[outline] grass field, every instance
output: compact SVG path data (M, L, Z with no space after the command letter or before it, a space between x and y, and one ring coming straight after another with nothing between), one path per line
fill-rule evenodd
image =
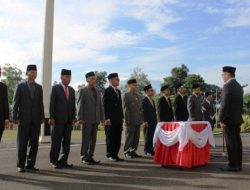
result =
M17 130L10 130L6 129L3 134L2 140L4 141L5 139L5 141L12 140L16 140L17 134ZM81 131L79 130L76 130L72 131L72 139L77 140L77 139L81 139ZM99 130L97 136L98 134L97 139L100 140L105 140L105 135L104 130Z
M16 140L17 134L17 130L12 130L6 129L3 134L2 140L5 141L11 141ZM100 141L104 141L105 139L105 133L103 128L99 129L101 130L98 130L97 136L97 140ZM81 130L73 130L72 133L72 140L76 140L81 139ZM218 133L222 132L222 129L220 128L215 128L214 131L214 133ZM141 139L143 139L143 133L141 130Z

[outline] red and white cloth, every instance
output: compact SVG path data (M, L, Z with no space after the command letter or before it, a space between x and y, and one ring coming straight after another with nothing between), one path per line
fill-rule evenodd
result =
M210 145L214 147L215 145L211 126L209 122L201 121L197 122L162 122L157 125L154 136L153 142L155 146L155 156L154 158L155 162L160 163L166 165L172 165L184 167L190 167L207 164L210 157Z

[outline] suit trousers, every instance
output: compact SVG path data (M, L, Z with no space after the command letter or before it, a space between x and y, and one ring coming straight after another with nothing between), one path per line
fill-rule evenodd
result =
M81 152L81 158L82 160L86 160L91 159L94 155L95 148L96 144L97 134L98 128L98 124L92 124L86 123L82 125L82 135Z
M1 141L4 130L4 127L0 126L0 143Z
M107 151L107 157L117 158L116 157L118 156L121 144L122 128L122 122L121 124L108 126L105 126L106 141Z
M50 161L52 163L56 163L58 162L62 164L66 164L68 160L68 158L70 151L71 138L72 126L72 125L67 123L65 124L58 124L54 126L52 126L51 131L51 142ZM62 152L61 150L62 147ZM60 154L61 151L61 156Z
M228 154L229 166L230 167L237 168L242 167L242 142L240 134L240 125L226 125L228 126L224 128L226 145Z
M40 132L41 124L40 122L36 122L32 121L28 122L23 122L21 121L18 127L17 140L17 167L21 167L22 168L24 167L26 162L26 157L27 159L27 165L30 166L34 166L36 163L36 159L38 150L39 142L39 136ZM29 145L29 152L27 157L27 151Z
M127 126L126 129L125 134L125 138L124 153L133 152L135 152L137 149L139 144L140 134L140 125L137 125L133 126Z
M143 129L144 135L144 140L145 144L144 149L145 152L150 153L154 152L153 143L153 138L155 130L155 126L157 125L153 126L150 126Z

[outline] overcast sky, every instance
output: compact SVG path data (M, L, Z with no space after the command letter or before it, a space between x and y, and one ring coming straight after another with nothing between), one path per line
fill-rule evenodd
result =
M221 67L225 65L237 66L237 78L243 84L250 83L249 77L250 69L250 0L120 0L55 0L54 50L53 59L53 81L58 80L61 68L70 68L73 74L72 84L75 86L83 81L86 72L93 70L112 72L118 72L122 80L128 79L134 67L141 67L151 80L160 80L170 74L171 68L185 64L190 68L190 72L202 75L207 82L221 86ZM27 64L36 64L41 68L44 25L45 0L0 0L0 64L8 63L15 64L24 71ZM250 92L250 87L246 87L246 91Z

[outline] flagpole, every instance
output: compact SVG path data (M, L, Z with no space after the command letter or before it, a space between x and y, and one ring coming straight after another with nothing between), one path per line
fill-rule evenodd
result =
M50 142L50 127L48 123L49 113L49 95L51 90L52 78L52 65L53 45L53 35L54 15L54 0L46 0L45 17L44 39L43 50L43 55L42 74L42 78L43 94L44 106L45 118L46 118L44 123L41 127L40 142Z

